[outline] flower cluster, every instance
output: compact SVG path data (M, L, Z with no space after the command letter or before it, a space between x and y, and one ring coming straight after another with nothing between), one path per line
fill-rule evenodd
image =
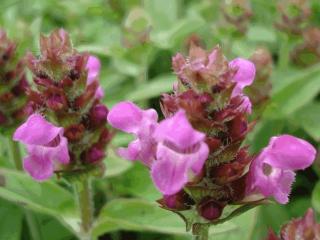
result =
M50 178L55 171L65 173L71 172L75 173L88 171L99 166L105 155L105 148L112 136L106 126L108 110L100 101L103 96L103 90L99 84L98 80L100 68L100 63L98 59L85 53L79 53L73 48L68 35L63 29L52 32L48 37L41 36L40 42L41 54L38 58L30 53L27 56L27 63L34 76L33 80L35 87L27 92L35 107L35 113L28 118L26 122L17 129L13 139L26 144L29 155L24 159L24 169L35 179L40 181Z
M108 121L113 127L134 135L136 139L129 144L128 148L119 148L119 155L129 160L140 160L150 169L152 180L159 191L163 194L163 198L159 201L163 208L176 212L190 225L214 223L228 219L232 210L248 205L256 205L262 203L267 197L274 197L279 203L286 203L294 177L294 171L308 167L315 158L315 150L311 145L303 140L290 136L285 135L272 138L271 142L261 153L254 157L248 153L248 147L243 145L246 135L253 126L247 122L247 117L251 112L251 101L244 93L244 88L253 82L255 75L255 68L253 63L240 57L231 61L227 60L218 46L209 53L196 45L191 45L188 58L178 54L173 57L173 69L179 79L174 85L174 90L172 94L163 94L161 101L161 109L166 118L158 123L156 111L152 109L143 110L130 102L121 102L113 107L108 116Z
M319 62L320 60L320 52L319 48L320 40L320 28L316 27L310 27L306 29L305 29L302 34L303 41L294 48L290 55L291 58L295 64L302 66L307 66L315 64Z
M239 33L244 34L246 33L248 26L250 20L252 16L252 12L251 8L250 1L246 0L233 0L229 1L224 1L224 3L222 6L222 10L224 17L225 21L230 25L234 27L234 30Z
M279 10L281 14L281 21L275 23L275 25L279 30L288 34L289 45L292 45L292 49L290 53L290 57L293 63L300 66L309 66L318 63L320 60L320 53L319 49L320 37L320 29L317 25L312 22L314 16L313 9L311 6L311 2L307 0L283 0L279 5Z
M278 9L281 14L281 21L275 23L275 26L279 29L286 32L291 34L300 35L307 25L311 12L308 0L284 0L283 2L282 0L278 6Z
M24 64L22 60L19 60L16 51L16 44L9 39L4 31L0 29L0 127L7 128L9 127L11 129L17 126L20 122L24 120L32 110L31 106L28 103L25 93L28 86L24 69Z
M293 240L298 239L309 240L313 240L320 239L320 224L316 222L315 217L314 211L312 209L308 209L305 215L301 218L294 219L292 220L281 228L279 237L272 231L270 231L268 236L265 240Z

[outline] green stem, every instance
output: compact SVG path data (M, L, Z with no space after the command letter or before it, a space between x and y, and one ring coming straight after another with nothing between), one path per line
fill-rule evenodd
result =
M93 222L93 206L92 195L91 182L89 178L85 178L75 183L75 190L77 197L78 205L80 213L81 219L81 230L80 239L83 240L91 240L91 230Z
M25 209L24 213L25 213L26 220L30 233L30 237L34 240L42 240L41 233L39 230L39 226L35 217L32 212L28 211L30 210ZM12 140L12 136L8 139L11 157L13 159L16 169L21 171L22 169L23 171L21 154L20 150L19 143Z
M280 33L280 43L279 56L278 65L281 70L282 70L286 69L289 65L290 59L290 53L291 47L290 40L288 35L284 33Z
M15 166L17 170L22 170L22 166L21 155L20 151L19 144L18 142L14 141L10 138L7 140L9 141L9 145L11 152L11 156L14 162Z
M192 228L193 240L209 240L209 229L210 225L206 224L194 224Z

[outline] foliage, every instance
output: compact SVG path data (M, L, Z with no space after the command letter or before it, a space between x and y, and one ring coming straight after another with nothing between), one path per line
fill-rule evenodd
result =
M320 148L320 63L310 66L299 66L290 60L290 52L303 40L298 37L286 34L273 26L280 15L276 7L278 1L273 0L265 1L251 0L253 17L250 19L247 32L240 34L224 22L219 1L194 0L99 0L60 1L55 0L1 0L0 27L5 29L10 37L18 42L19 55L23 56L27 49L38 55L38 45L40 33L47 33L61 26L70 32L76 48L97 55L102 61L102 73L100 81L106 93L104 101L110 109L117 101L128 99L137 102L142 106L152 106L159 109L158 100L161 93L170 91L174 80L171 67L171 57L178 51L185 52L191 35L200 37L202 43L210 49L219 43L230 59L236 56L249 58L256 48L263 46L270 50L274 61L273 71L271 76L272 88L271 98L266 102L266 106L258 113L260 120L250 135L251 152L255 153L265 146L271 136L282 133L289 133L308 140L316 147ZM131 140L126 136L118 134L113 140L112 145L105 160L106 170L104 177L94 182L96 204L102 211L97 218L93 232L96 239L161 239L184 240L191 238L184 233L183 221L171 213L159 208L155 202L160 196L154 188L147 171L137 163L131 163L117 157L114 150L119 146L125 145ZM7 136L1 135L0 141L0 217L5 220L0 225L0 239L34 239L75 239L75 233L79 227L79 219L71 193L73 189L61 180L38 183L22 172L15 171L7 147ZM223 224L212 227L213 239L260 239L265 237L270 226L277 232L283 223L294 217L302 216L311 205L320 214L320 164L318 159L312 168L303 173L298 173L289 205L281 206L273 204L256 208ZM318 0L310 1L313 14L309 22L315 26L320 26L320 5ZM39 231L33 232L26 220L29 216L33 217Z

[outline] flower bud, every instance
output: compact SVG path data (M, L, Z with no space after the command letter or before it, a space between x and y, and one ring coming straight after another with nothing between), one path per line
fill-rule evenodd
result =
M27 112L24 111L24 109L27 104L28 100L25 94L29 86L26 77L24 70L24 61L18 59L16 55L16 44L11 41L7 38L6 33L0 29L0 70L1 74L0 81L0 126L12 128L14 128L23 120L27 117Z
M181 191L173 195L164 195L162 200L159 201L166 207L171 209L180 210L185 210L190 208L190 206L194 203L193 201L184 190Z
M102 150L94 146L94 147L91 148L87 151L86 156L85 162L88 163L93 164L99 162L104 159L105 155L104 150Z
M221 216L224 206L220 203L216 202L215 200L210 199L202 202L198 207L198 214L207 220L212 221L217 219Z
M53 92L49 92L47 97L47 101L46 103L48 108L52 109L53 111L57 111L65 109L67 106L67 102L66 98L63 93L56 92L52 91Z
M93 126L99 126L106 123L107 119L108 112L109 112L107 107L105 105L101 104L97 104L93 106L90 112L90 119L92 123Z
M66 128L65 129L65 134L64 134L68 139L70 142L74 142L80 140L83 136L85 129L84 125L82 124L73 124Z

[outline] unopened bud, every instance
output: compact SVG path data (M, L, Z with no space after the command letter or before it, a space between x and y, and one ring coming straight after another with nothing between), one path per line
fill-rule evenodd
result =
M199 208L198 206L198 211L201 216L206 219L210 221L216 220L217 219L221 216L224 206L214 200L210 199L211 200L207 200L200 204Z

